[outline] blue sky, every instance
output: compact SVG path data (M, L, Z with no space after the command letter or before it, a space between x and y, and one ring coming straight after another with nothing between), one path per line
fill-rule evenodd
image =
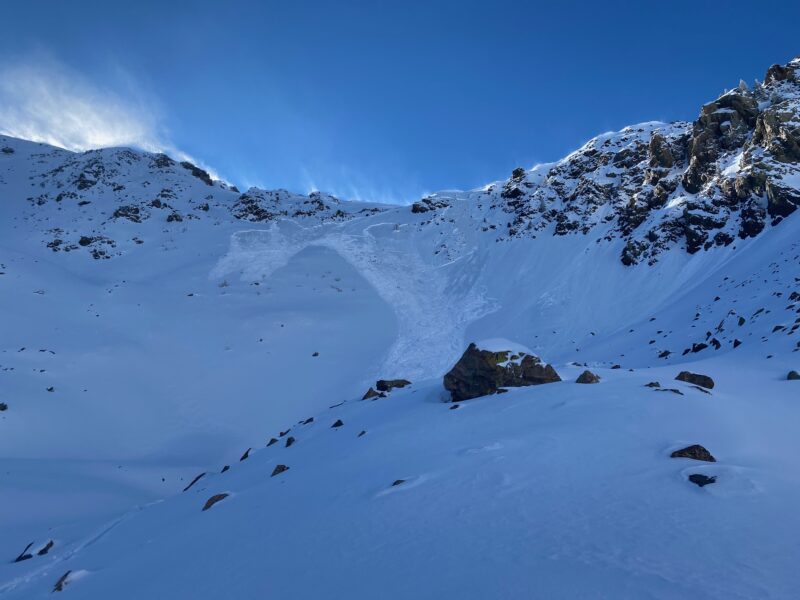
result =
M742 79L762 78L767 67L800 54L800 40L793 30L800 22L800 2L701 2L474 2L470 0L411 2L203 1L115 2L68 1L5 3L0 48L0 129L77 148L108 144L133 144L187 154L237 185L329 190L344 197L407 202L427 192L448 188L471 188L508 175L513 168L558 159L595 134L646 120L694 119L701 105Z

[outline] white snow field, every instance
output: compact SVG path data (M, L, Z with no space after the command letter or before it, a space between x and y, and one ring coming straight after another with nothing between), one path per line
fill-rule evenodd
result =
M420 208L347 202L324 195L236 189L165 157L125 148L77 154L0 135L0 401L7 408L0 413L0 599L34 599L59 594L78 599L344 598L355 599L792 599L800 588L800 382L786 379L800 365L800 216L766 220L762 231L690 253L681 239L669 239L636 265L619 261L631 240L618 235L611 205L594 205L581 230L557 236L547 211L531 217L529 235L513 235L520 219L500 201L501 182L480 191L436 193ZM490 339L493 349L527 348L554 366L564 381L451 404L441 380L471 341ZM619 148L688 127L650 123L599 137L565 160L524 173L531 190L551 189L554 168L566 170L600 146ZM666 222L697 199L679 186L666 204L649 215L640 227ZM360 400L378 378L407 378L413 383L374 400ZM701 443L717 462L670 457L671 451ZM711 376L716 384L710 391L674 379L682 370ZM581 184L614 180L606 167L582 175ZM574 380L587 367L602 378L598 385L577 385ZM728 154L719 160L732 177L747 167ZM693 473L717 478L702 488L687 480Z

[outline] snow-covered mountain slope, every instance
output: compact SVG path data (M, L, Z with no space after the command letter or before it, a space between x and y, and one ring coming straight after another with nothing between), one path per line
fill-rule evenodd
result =
M253 189L243 193L187 163L126 148L77 153L0 136L0 359L1 553L11 561L31 542L32 558L0 565L0 597L44 597L68 570L64 593L84 598L339 597L596 598L790 598L798 584L795 506L800 498L796 428L800 383L785 380L790 369L800 370L800 195L800 61L770 68L764 84L740 87L704 107L696 123L647 123L597 137L560 162L515 171L511 178L470 192L440 192L408 207L347 202L327 195ZM564 381L465 402L451 411L441 379L472 340L506 338L531 349L556 367ZM414 384L371 403L359 399L376 378L409 378ZM719 462L707 464L669 458L671 450L693 443L709 447ZM672 379L682 370L706 373L718 383L710 394ZM600 385L575 385L583 364L602 375ZM692 472L718 476L714 485L698 488L685 480ZM229 494L205 512L201 508L214 494ZM290 469L269 477L278 463Z

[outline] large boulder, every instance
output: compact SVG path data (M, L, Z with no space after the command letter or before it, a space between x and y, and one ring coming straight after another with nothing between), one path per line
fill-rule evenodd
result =
M688 458L690 459L708 462L716 462L716 460L710 452L704 447L698 444L695 444L672 452L670 456L673 458Z
M453 402L465 400L497 393L502 388L535 385L561 381L560 377L552 366L543 362L539 357L521 350L508 350L482 349L472 342L457 363L444 377L444 387L449 391Z
M600 382L600 377L596 374L588 370L585 370L580 374L576 380L576 383L583 384L594 384Z
M674 379L692 384L709 389L713 389L715 384L712 378L706 375L692 373L688 371L683 371Z

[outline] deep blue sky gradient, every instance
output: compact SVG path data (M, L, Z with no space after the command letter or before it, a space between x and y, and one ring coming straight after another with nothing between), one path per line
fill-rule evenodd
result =
M116 86L120 71L158 101L174 145L206 162L234 183L307 191L310 185L348 196L410 202L425 192L448 188L471 188L508 175L513 168L558 159L594 135L645 120L694 119L701 105L744 79L762 78L768 66L800 54L800 2L609 2L341 1L132 1L68 1L4 3L0 53L5 61L21 60L32 53L45 52L99 85Z

